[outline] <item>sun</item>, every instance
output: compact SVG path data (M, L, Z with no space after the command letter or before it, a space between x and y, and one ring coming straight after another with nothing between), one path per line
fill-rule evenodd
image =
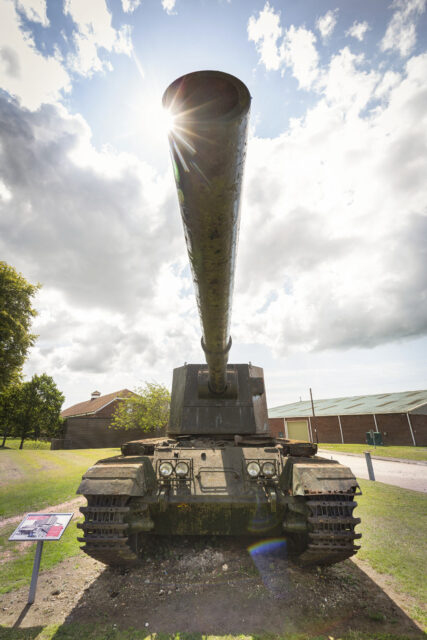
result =
M166 109L162 109L159 115L159 121L158 125L165 131L168 133L172 131L174 127L175 121L175 117L170 110Z

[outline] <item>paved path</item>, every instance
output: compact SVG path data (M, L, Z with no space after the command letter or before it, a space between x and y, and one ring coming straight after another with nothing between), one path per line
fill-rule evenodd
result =
M427 466L405 462L400 462L385 460L372 459L373 468L376 480L384 483L398 486L404 488L427 493ZM365 458L364 456L348 455L325 450L321 449L318 453L320 456L336 460L342 464L350 467L357 478L368 479L368 473Z

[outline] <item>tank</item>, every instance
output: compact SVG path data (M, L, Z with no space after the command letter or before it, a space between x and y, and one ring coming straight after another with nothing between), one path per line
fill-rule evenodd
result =
M332 564L350 557L357 551L355 526L361 521L353 516L355 495L360 491L355 477L348 467L317 456L317 444L272 437L269 433L266 393L262 367L243 363L229 364L231 309L240 212L240 200L251 98L247 87L236 77L217 71L198 71L178 78L164 91L163 104L174 119L169 138L177 192L202 328L201 342L206 362L201 364L186 364L173 370L170 418L166 437L154 440L131 441L122 446L122 455L99 461L85 473L77 492L86 496L87 505L81 508L85 521L79 524L84 552L109 565L138 563L148 536L232 535L267 538L284 536L300 562L306 564Z

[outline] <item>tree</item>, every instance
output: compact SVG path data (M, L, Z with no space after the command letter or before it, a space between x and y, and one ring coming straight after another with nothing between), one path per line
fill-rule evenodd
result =
M36 336L30 333L32 318L37 314L31 305L31 300L41 285L31 285L21 274L4 262L0 262L0 393L4 390L8 385L19 380L21 369L29 349L35 342Z
M0 393L0 433L3 438L2 445L1 443L0 448L4 448L8 437L12 435L14 427L16 411L19 401L20 387L20 383L12 383Z
M65 397L58 389L53 379L46 374L32 376L31 380L21 384L13 416L14 423L13 434L21 439L20 448L22 450L24 441L31 436L35 439L42 437L52 437L58 434L62 427L60 416L61 407Z
M145 382L143 387L135 389L135 394L120 402L113 416L111 427L115 428L128 430L137 428L145 431L158 430L163 429L168 424L170 405L170 392L165 386L155 382Z

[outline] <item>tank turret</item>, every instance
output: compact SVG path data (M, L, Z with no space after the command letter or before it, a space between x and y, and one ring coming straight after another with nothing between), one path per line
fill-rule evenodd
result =
M246 86L234 76L216 71L199 71L179 78L168 87L163 97L163 104L173 119L169 138L179 202L202 328L201 344L206 358L206 365L187 365L174 370L169 434L254 434L267 432L267 410L262 369L245 364L226 366L231 345L230 325L235 264L238 239L241 193L251 95Z

